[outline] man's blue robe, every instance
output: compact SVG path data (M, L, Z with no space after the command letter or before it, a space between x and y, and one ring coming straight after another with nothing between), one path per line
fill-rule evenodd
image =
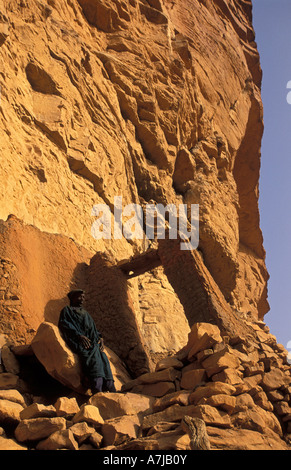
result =
M73 307L67 306L61 310L58 326L65 341L71 350L79 356L82 366L84 374L90 380L96 379L97 377L101 377L107 380L113 380L113 378L109 362L105 352L101 351L100 348L99 341L102 336L97 329L94 321L87 311L80 307ZM85 336L91 340L91 345L89 349L85 349L79 341L79 335Z

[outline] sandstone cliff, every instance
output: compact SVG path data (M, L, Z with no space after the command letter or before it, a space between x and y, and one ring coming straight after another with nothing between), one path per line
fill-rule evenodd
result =
M0 0L0 178L0 262L0 328L7 341L20 345L30 343L43 320L56 324L68 290L76 286L85 288L88 307L111 350L124 362L133 378L152 370L161 357L177 352L186 344L190 328L196 322L215 323L232 342L236 337L256 339L251 323L263 319L269 308L267 300L267 274L258 207L261 141L263 130L263 113L260 93L261 71L252 22L251 0L41 0L29 1ZM113 221L115 197L122 197L123 207L133 202L145 210L146 204L199 204L199 245L197 250L181 251L178 240L151 240L146 237L145 227L141 239L130 239L126 236L96 239L91 233L96 217L93 206L105 203Z
M2 233L7 242L0 243L3 262L1 324L6 326L9 313L9 335L21 341L48 316L56 318L67 288L79 281L76 271L96 253L105 253L112 265L144 253L152 241L127 239L95 240L90 231L95 218L91 215L94 204L105 203L113 210L114 196L122 196L124 205L131 203L200 204L199 252L208 273L232 311L240 318L262 319L268 310L266 282L268 277L264 261L265 256L259 224L258 187L260 160L260 147L263 125L260 92L261 72L251 17L251 2L242 0L188 1L153 0L145 1L73 0L24 2L4 1L0 2L1 64L1 203ZM154 356L183 346L190 322L183 304L186 291L166 275L162 266L154 269L129 281L130 315L134 312L134 329ZM192 321L206 316L197 299L192 304ZM11 213L17 218L4 222ZM183 279L183 265L178 276Z

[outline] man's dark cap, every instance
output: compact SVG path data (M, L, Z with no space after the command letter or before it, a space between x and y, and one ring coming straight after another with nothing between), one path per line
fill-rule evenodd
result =
M80 289L76 289L71 291L67 294L67 296L70 300L76 296L77 295L84 293L84 290Z

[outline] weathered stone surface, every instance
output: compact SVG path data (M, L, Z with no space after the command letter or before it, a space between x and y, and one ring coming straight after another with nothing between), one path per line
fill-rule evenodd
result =
M60 417L54 418L39 418L22 420L18 425L15 430L15 435L16 439L20 442L40 440L46 438L54 432L59 431L66 429L66 423L65 419Z
M19 374L20 370L19 362L18 361L14 354L8 346L5 346L1 348L1 361L3 362L6 372L14 374Z
M188 363L184 366L182 370L182 374L183 374L191 370L196 370L200 369L201 371L202 366L200 362L201 361L196 360L196 361ZM213 351L212 352L213 354Z
M138 385L139 386L133 388L133 392L137 392L140 387L139 393L146 395L148 395L154 397L160 397L173 392L175 391L175 384L172 382L167 382L163 381L165 382L152 383L154 384Z
M222 341L219 328L215 325L208 323L200 323L198 322L193 325L190 332L188 336L188 340L187 349L189 349L188 358L190 361L192 357L200 351L207 349L211 347L216 343L218 343Z
M190 370L183 373L182 376L180 384L183 389L193 390L194 387L202 382L203 382L206 377L206 371L203 369L197 369L195 370Z
M21 411L20 416L21 419L28 419L44 417L56 417L57 415L55 407L51 405L47 406L41 404L35 403L28 406L24 409Z
M105 347L105 351L110 363L115 385L117 391L121 390L121 389L123 385L124 384L129 381L131 377L127 369L126 368L124 363L117 355L113 350L106 346Z
M180 451L185 450L190 450L190 440L189 435L185 434L181 431L170 431L165 433L155 434L153 435L158 445L158 449L166 451L167 450L176 450Z
M73 432L69 429L65 429L63 430L57 431L53 433L48 437L37 444L36 449L39 450L58 450L63 449L74 450L78 450L78 444L74 437Z
M14 216L10 216L6 222L1 221L1 233L0 237L2 278L0 285L8 299L0 303L0 327L6 332L5 321L8 310L14 327L10 330L9 337L13 339L11 348L14 354L33 354L30 344L40 324L45 321L57 324L60 311L66 304L65 296L78 264L89 261L90 257L88 251L64 236L58 235L53 236L38 229L32 225L26 225ZM32 284L35 288L34 295L29 295ZM21 315L25 312L28 321L26 323ZM34 248L32 257L31 249L32 245ZM49 272L49 281L47 277Z
M175 357L166 357L158 362L156 365L155 371L157 372L161 370L166 369L173 368L180 369L183 367L183 363L178 359Z
M216 394L218 395L213 395L210 397L203 397L198 403L202 405L204 404L219 408L231 414L234 409L235 409L236 405L236 397L228 395L220 394Z
M153 411L156 412L161 411L166 408L174 404L187 405L189 404L189 399L190 391L181 390L166 395L166 396L159 398L154 402L153 407Z
M178 189L183 187L187 181L194 179L196 166L195 159L192 153L186 148L182 148L178 153L176 158L175 169L173 175L173 181L176 188Z
M0 436L0 451L6 450L11 451L23 450L27 450L27 448L23 446L18 443L13 439L8 438Z
M85 421L81 421L72 425L69 429L73 434L74 437L77 441L79 445L80 445L93 434L96 433L95 428L91 426L88 425Z
M116 450L145 449L174 450L189 450L191 441L179 424L185 415L202 419L210 429L219 428L217 432L212 431L214 449L222 448L222 440L225 439L225 449L251 449L265 445L266 449L288 449L288 444L283 441L284 432L288 432L291 415L288 401L290 396L289 377L289 368L284 375L284 383L280 385L279 389L264 391L261 385L266 373L258 373L242 378L242 374L247 372L247 366L253 365L253 359L247 359L243 353L235 354L235 350L224 342L213 344L212 353L202 355L192 363L184 357L183 368L173 373L172 368L162 369L153 373L145 374L129 383L132 389L167 386L171 384L177 390L158 398L128 392L122 393L98 393L90 397L79 409L75 399L60 397L53 407L36 403L22 409L21 418L31 417L20 422L16 428L15 435L19 442L33 441L42 441L35 445L37 449L69 449L92 450L97 449ZM66 418L67 427L58 429L36 429L36 436L43 432L48 434L44 437L29 437L29 427L43 419L52 420L57 418L32 418L47 412L57 414L57 408ZM226 367L218 373L209 377L201 367L206 361L215 357L235 366L235 368ZM194 390L179 389L183 383L183 376L199 376L198 385L194 385ZM222 429L237 430L242 439L241 443L235 443L233 432L223 434ZM155 382L156 377L175 377L175 382ZM18 438L17 434L23 425L22 437ZM13 394L13 390L4 390L4 394ZM278 379L278 374L272 374L271 379ZM144 376L150 383L143 385ZM255 442L249 441L252 435ZM210 367L215 367L213 360Z
M273 414L263 409L259 406L256 405L252 407L237 413L233 413L231 416L231 420L234 425L240 428L250 429L256 431L264 433L264 429L267 427L276 433L280 436L282 436L282 428L277 417Z
M72 420L73 423L78 423L82 421L84 421L90 425L95 426L93 427L98 427L104 423L104 421L97 407L89 404L85 404L80 407L80 411L74 415L73 419Z
M215 424L219 426L230 427L231 424L227 413L221 412L215 408L211 406L207 405L196 405L182 406L175 404L164 410L151 415L146 416L143 421L142 426L143 429L148 429L154 426L160 422L167 421L172 422L181 420L183 416L188 415L194 417L198 417L202 419L209 424Z
M263 375L264 373L264 364L262 363L251 363L245 367L245 374L246 376L250 376L259 374Z
M220 372L224 369L229 368L235 368L239 367L240 363L236 356L224 350L222 350L209 356L204 360L202 364L206 371L208 376L210 377Z
M23 406L21 404L4 399L0 399L0 422L1 424L6 423L12 423L17 424L20 420L21 419L20 415L23 410Z
M128 392L124 394L120 393L98 393L94 395L89 399L88 403L97 407L103 419L106 420L124 415L145 414L151 412L153 404L155 400L153 397L149 397L144 395L136 394Z
M274 405L276 412L277 413L279 417L283 417L283 421L287 421L291 420L291 409L290 404L284 401L281 401L274 404Z
M18 390L9 389L7 390L0 390L0 400L2 399L11 401L17 403L21 404L24 408L26 406L26 402L24 397L23 396Z
M231 421L229 416L227 413L207 404L199 404L192 409L190 416L199 418L204 421L206 425L212 425L225 428L231 428Z
M261 382L261 385L265 391L271 391L279 388L283 385L288 385L291 380L290 376L289 379L280 369L276 368L277 369L274 369L269 372L265 373Z
M117 450L170 450L190 450L190 439L188 435L183 433L182 429L166 432L158 432L148 437L140 438L132 440L128 442L117 447Z
M164 369L157 372L143 374L143 375L139 376L138 380L140 384L149 384L156 383L164 381L166 382L171 381L173 381L181 376L181 372L173 367L169 367L171 368Z
M244 411L248 409L249 408L253 408L255 403L254 402L253 398L247 393L243 393L235 397L236 399L235 412Z
M225 394L230 395L234 394L236 390L234 386L220 382L209 382L204 386L198 387L195 391L190 394L189 399L189 403L193 404L197 404L201 398L205 397L209 397L213 395L221 394Z
M147 429L151 428L160 422L168 421L169 422L173 422L181 420L185 413L189 411L190 407L185 407L178 404L174 404L159 412L146 416L143 421L142 425L143 429Z
M261 384L262 380L262 374L258 374L253 376L244 378L243 379L242 383L238 383L236 386L236 394L239 394L247 392L253 395L257 393L259 384Z
M279 401L284 399L284 393L282 391L278 390L271 390L266 392L267 396L272 403Z
M34 353L50 375L65 385L79 391L83 391L84 389L82 385L82 373L80 363L77 356L69 349L61 336L58 328L54 325L48 322L44 322L39 327L31 345Z
M288 446L283 440L278 437L278 435L270 430L266 429L264 433L246 429L225 429L208 426L207 430L212 449L216 450L264 450L289 450Z
M17 389L19 386L19 378L17 375L10 373L0 373L0 389L2 390Z
M108 420L102 425L101 432L103 436L105 446L114 445L118 445L128 439L136 438L140 427L140 418L135 415L127 415L115 418Z
M9 24L1 21L0 26L0 46L4 43L9 36Z
M98 449L100 448L102 443L103 443L103 436L99 433L96 430L95 432L91 434L89 438L89 442L93 445L94 448Z
M272 404L268 399L266 393L262 391L260 391L254 395L253 398L254 402L261 407L267 411L273 411L274 408Z
M12 345L10 349L14 354L17 357L29 356L33 356L33 352L30 344L22 344L20 345Z
M122 386L121 391L122 392L126 392L131 391L134 387L139 386L141 385L138 377L135 379L130 380Z
M226 383L233 385L235 385L243 383L243 379L242 378L243 374L239 371L231 367L227 367L227 368L216 374L212 375L211 379L213 380L211 381L218 381Z
M64 416L73 415L79 412L80 410L79 406L77 402L76 398L59 397L54 406L57 416Z
M203 350L198 353L197 353L196 357L199 362L201 362L214 352L213 349L205 349Z
M135 450L133 451L140 450L147 450L145 451L154 450L159 450L159 444L156 439L146 438L141 438L137 439L134 439L124 444L121 444L118 448L118 450ZM112 445L110 448L110 446L105 449L112 450Z
M82 444L79 448L79 450L86 450L84 451L88 450L92 451L93 450L97 450L93 445L89 443L90 444L83 443L85 444Z

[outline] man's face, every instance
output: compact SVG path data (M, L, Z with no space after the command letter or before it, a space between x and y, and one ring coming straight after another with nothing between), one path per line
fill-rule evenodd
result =
M72 305L77 306L81 306L83 304L85 296L84 293L78 293L80 294L76 294L73 298L72 301Z

